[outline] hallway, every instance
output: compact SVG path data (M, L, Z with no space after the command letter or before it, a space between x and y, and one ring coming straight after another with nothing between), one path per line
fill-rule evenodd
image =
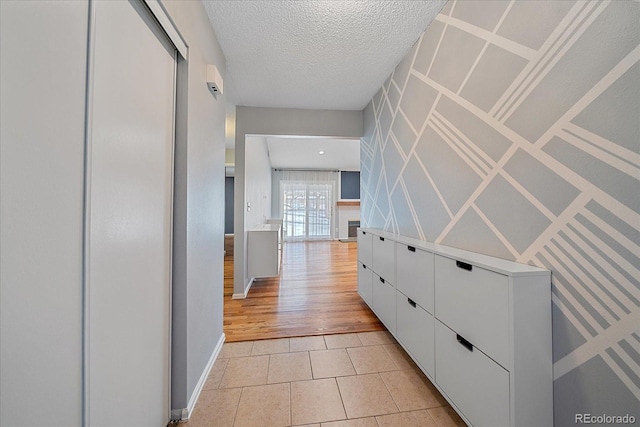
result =
M189 422L177 424L185 427L258 426L286 426L419 427L461 427L465 424L410 358L386 331L226 343L211 371Z
M255 280L246 299L233 300L225 291L224 304L224 330L226 342L230 342L355 332L380 331L386 329L357 294L357 244L353 242L344 243L336 241L317 241L313 242L286 242L284 246L281 272L279 277ZM233 257L225 257L225 271L229 271L227 264L232 261Z

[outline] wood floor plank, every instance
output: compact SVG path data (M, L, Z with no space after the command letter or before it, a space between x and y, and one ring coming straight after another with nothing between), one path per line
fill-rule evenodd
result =
M234 264L233 260L234 242L234 235L225 235L224 242L224 249L225 253L224 260L224 296L232 296L234 289L233 290L234 284L233 285L234 278Z
M383 326L357 293L357 242L317 241L313 242L288 242L284 244L281 274L276 278L260 279L255 281L246 299L236 300L230 299L233 292L233 257L225 256L224 331L228 342L290 337L385 330ZM232 275L229 281L228 272Z

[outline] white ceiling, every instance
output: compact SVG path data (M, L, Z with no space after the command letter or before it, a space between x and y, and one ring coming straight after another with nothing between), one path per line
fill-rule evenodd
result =
M272 168L283 169L306 169L313 170L320 169L343 170L360 170L360 141L356 139L351 139L300 137L282 137L266 136L266 143ZM324 151L323 155L318 153Z
M202 0L227 62L224 86L229 99L237 105L265 107L359 110L363 109L395 67L445 4L445 0Z

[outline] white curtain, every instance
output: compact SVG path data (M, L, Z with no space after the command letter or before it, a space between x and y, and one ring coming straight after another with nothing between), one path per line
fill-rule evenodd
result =
M338 171L300 171L274 170L272 181L275 187L272 194L279 194L277 206L273 206L273 212L283 219L283 224L286 240L334 239L335 233L335 221L334 216L337 190L338 176Z

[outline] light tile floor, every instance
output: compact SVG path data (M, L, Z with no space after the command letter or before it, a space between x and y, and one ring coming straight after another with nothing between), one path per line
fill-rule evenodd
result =
M249 342L226 343L213 367L189 422L178 424L183 427L220 426L274 427L279 426L389 427L398 426L449 427L466 425L388 332L367 332L363 333L279 339Z

